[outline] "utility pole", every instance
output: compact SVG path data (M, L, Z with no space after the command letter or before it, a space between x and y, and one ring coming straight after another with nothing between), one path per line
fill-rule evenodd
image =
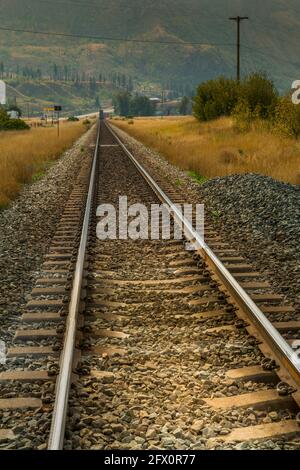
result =
M249 17L244 16L246 17L236 16L238 17L230 17L229 20L236 21L237 25L237 80L239 83L240 79L240 25L241 21L250 19L249 18Z

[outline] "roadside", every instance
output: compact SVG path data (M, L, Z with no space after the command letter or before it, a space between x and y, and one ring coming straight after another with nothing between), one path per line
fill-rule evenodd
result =
M42 177L46 169L54 163L62 154L65 150L69 149L72 145L89 128L83 122L67 122L62 124L58 138L56 127L38 128L33 128L29 130L19 131L4 131L1 133L0 150L0 209L7 206L16 196L22 189L23 185L31 182L38 178Z

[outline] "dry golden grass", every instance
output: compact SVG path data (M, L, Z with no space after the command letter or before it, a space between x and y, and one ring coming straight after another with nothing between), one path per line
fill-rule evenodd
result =
M300 141L278 135L266 129L265 125L255 125L252 130L242 133L237 130L232 119L228 118L223 118L207 123L200 123L192 117L162 118L143 118L135 119L132 125L124 120L114 120L113 123L148 146L156 150L168 160L182 169L196 172L201 175L209 178L219 176L242 173L256 173L273 177L273 178L294 184L300 184Z
M59 158L62 153L73 144L73 142L87 129L81 122L61 124L61 134L59 138L57 136L57 130L55 127L47 128L35 128L28 131L18 131L0 132L0 207L5 207L19 192L23 184L31 182L34 176L43 171L52 162Z

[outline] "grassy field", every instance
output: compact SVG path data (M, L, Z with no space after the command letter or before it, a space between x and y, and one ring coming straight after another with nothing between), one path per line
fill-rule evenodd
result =
M165 157L169 161L184 170L194 172L199 176L210 178L214 177L240 173L256 173L273 177L273 178L294 184L300 184L300 141L278 135L259 125L249 131L241 133L236 128L231 118L223 118L206 123L200 123L192 117L173 117L164 119L150 118L140 118L129 121L121 120L114 120L113 123Z
M23 184L31 182L41 177L43 173L66 149L70 147L79 136L85 132L86 128L82 122L64 123L61 126L61 134L59 138L57 136L57 131L56 127L44 128L34 128L28 131L18 131L0 132L0 208L6 207L9 202L16 196L21 189Z

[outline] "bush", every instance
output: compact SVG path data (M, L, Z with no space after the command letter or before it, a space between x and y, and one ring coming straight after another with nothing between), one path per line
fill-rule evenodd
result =
M31 128L25 122L19 119L8 119L10 120L3 122L4 121L0 121L0 130L28 130Z
M196 96L193 103L193 113L196 118L201 121L208 121L221 116L227 116L231 114L237 103L239 98L239 85L236 81L231 79L219 78L219 79L206 82L199 85Z
M242 132L246 132L255 126L256 128L259 123L262 123L260 112L260 110L257 106L253 111L248 102L244 99L240 99L237 104L232 114L235 120L235 124L238 131Z
M300 137L300 105L293 104L290 98L284 98L280 100L275 109L275 129L282 133L291 137L298 138Z
M27 130L31 128L22 120L18 119L10 119L6 111L2 108L1 110L0 108L0 130Z
M275 109L278 102L278 93L272 81L264 74L254 73L245 78L241 83L240 90L240 100L246 103L250 112L257 117L260 117L264 119L274 116Z
M79 120L80 119L75 116L70 116L68 119L69 122L78 122Z
M274 116L276 106L278 102L278 93L272 81L268 79L265 75L256 73L247 77L239 83L235 80L221 78L209 81L199 85L194 102L193 111L196 118L201 121L208 121L221 116L226 116L239 113L241 119L242 111L249 122L253 118L261 118L265 119Z
M83 121L83 125L89 126L91 123L92 122L88 119L86 119Z

